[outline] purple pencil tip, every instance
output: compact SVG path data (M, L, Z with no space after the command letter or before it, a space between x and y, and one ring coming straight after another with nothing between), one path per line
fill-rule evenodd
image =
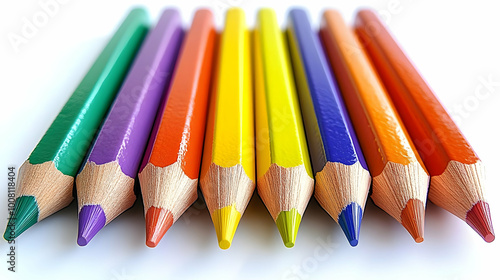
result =
M100 205L87 205L83 206L79 214L79 220L78 237L77 241L78 245L83 246L87 245L90 241L97 233L101 229L103 228L106 223L106 217L104 212Z

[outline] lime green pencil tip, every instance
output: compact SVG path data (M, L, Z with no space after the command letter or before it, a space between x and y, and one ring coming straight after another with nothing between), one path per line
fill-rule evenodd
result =
M276 223L280 233L285 246L289 248L293 247L295 244L297 234L301 220L301 216L296 209L292 209L288 211L281 211L276 219Z

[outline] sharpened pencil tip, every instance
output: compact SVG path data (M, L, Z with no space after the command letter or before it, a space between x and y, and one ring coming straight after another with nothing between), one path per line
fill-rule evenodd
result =
M424 204L421 200L415 199L410 199L407 203L401 214L401 223L407 230L418 244L424 241L424 228L425 212L425 208Z
M79 246L83 246L87 245L90 240L88 240L85 238L80 236L79 238L78 236L77 243Z
M295 245L297 233L300 225L301 220L301 216L296 209L292 208L291 210L287 211L281 211L276 219L276 223L283 241L285 246L288 248L292 248Z
M338 222L342 229L351 246L357 246L359 238L359 234L363 212L363 211L360 205L354 202L346 206L341 212L338 217Z
M219 247L224 250L229 248L232 242L233 238L241 217L241 213L237 211L234 204L233 205L227 206L220 209L215 210L212 214L212 218L218 239Z
M13 240L33 225L38 221L39 212L38 205L34 196L21 196L16 199L13 212L8 222L4 235L4 239L8 241Z
M81 208L79 215L78 240L77 241L78 245L83 246L87 245L90 241L97 233L100 230L105 226L106 222L106 217L104 211L101 206L97 205L86 205Z
M231 241L229 240L221 240L219 243L219 247L222 249L226 250L227 249L231 246Z
M495 240L495 236L493 228L490 211L489 204L483 201L479 201L467 212L466 217L466 221L485 241L489 243Z
M150 207L146 213L146 245L151 248L156 247L165 234L172 225L173 223L173 216L171 212L162 208L154 207Z

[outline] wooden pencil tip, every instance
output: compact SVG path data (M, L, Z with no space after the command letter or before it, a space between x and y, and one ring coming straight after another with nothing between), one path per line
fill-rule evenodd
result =
M300 225L301 220L301 216L296 209L292 208L291 210L287 211L281 211L276 219L276 223L283 241L285 246L288 248L292 248L295 245L297 233Z
M489 243L495 240L495 236L493 228L490 211L488 203L483 201L479 201L467 212L466 217L466 221L485 241Z
M78 240L77 241L78 245L83 246L87 245L90 241L97 233L101 229L105 226L106 222L106 217L104 211L101 206L97 205L86 205L81 208L79 215Z
M232 242L233 238L241 217L241 213L237 211L234 204L233 205L227 206L220 209L215 210L212 215L212 218L218 239L219 247L224 250L229 248Z
M424 204L421 200L415 199L410 199L407 203L401 214L401 223L407 230L418 244L424 241L424 228L425 212L425 208Z
M38 221L39 212L38 205L34 196L21 196L16 199L14 207L14 211L9 219L4 235L3 234L4 239L8 241L13 240L33 225Z
M167 231L171 227L173 223L173 216L171 212L162 208L154 207L150 207L146 213L146 245L151 248L156 247Z

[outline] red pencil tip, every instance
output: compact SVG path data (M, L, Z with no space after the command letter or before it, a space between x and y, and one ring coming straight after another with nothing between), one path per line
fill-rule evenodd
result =
M466 218L466 222L488 243L494 241L495 236L492 224L490 211L488 203L483 201L478 201L467 213Z
M417 243L423 242L424 238L424 230L425 208L423 202L417 199L410 199L407 203L401 214L401 222Z
M162 238L173 223L173 216L171 212L162 208L151 207L147 210L146 217L146 245L151 248L156 247Z

